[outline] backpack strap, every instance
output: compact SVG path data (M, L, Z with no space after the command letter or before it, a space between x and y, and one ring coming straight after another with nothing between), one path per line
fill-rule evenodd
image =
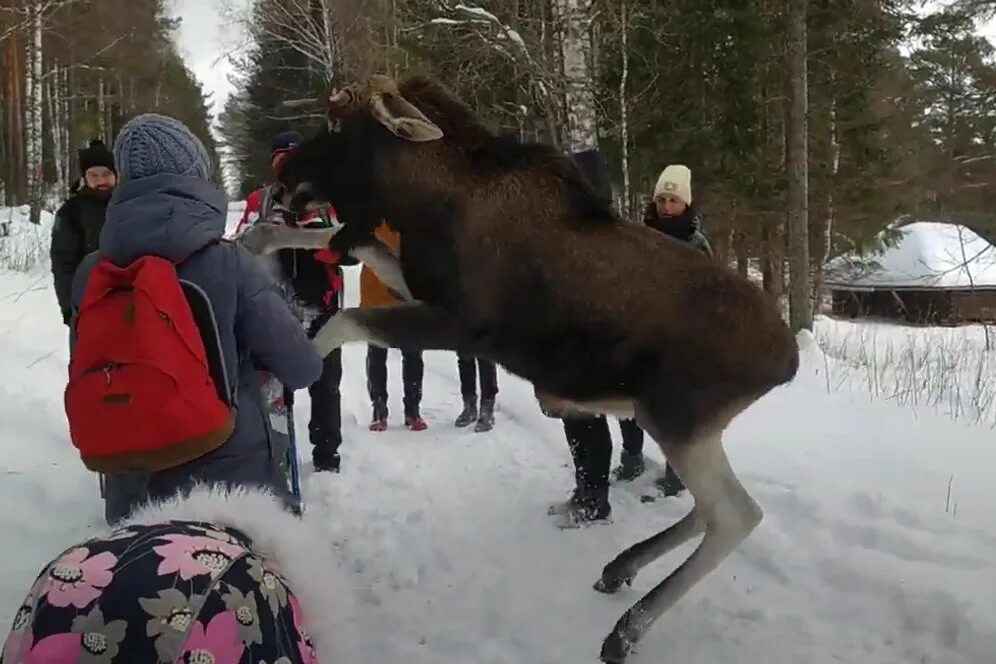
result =
M217 321L213 307L207 295L201 287L188 280L180 279L179 281L192 312L193 318L204 344L209 370L220 399L231 408L237 408L236 392L230 380L224 357Z

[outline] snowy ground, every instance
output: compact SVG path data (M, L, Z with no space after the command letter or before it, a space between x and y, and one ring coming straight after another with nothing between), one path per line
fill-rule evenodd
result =
M745 544L653 628L633 663L983 664L996 653L996 487L992 483L996 462L991 430L870 397L857 387L827 394L827 370L839 376L845 362L825 358L807 343L803 368L796 383L771 395L735 422L727 437L731 459L767 516ZM368 649L367 663L497 664L595 662L602 639L625 608L664 577L692 549L690 544L643 571L632 588L609 598L590 589L602 566L623 548L666 527L689 508L689 499L643 504L638 488L613 489L614 524L577 531L557 531L546 516L547 504L564 496L572 483L568 453L559 424L540 415L527 383L502 374L497 428L487 435L452 428L459 402L454 356L427 352L424 411L431 429L415 435L400 428L400 358L391 353L392 429L382 434L369 433L362 347L350 346L344 351L344 473L334 477L305 475L309 519L321 519L353 584L340 590L356 597L355 633ZM7 625L34 573L63 547L102 528L96 482L82 467L68 442L61 402L67 361L66 332L59 319L47 271L19 274L0 271L0 499L4 552L0 578L0 625ZM299 428L306 432L307 394L300 392ZM355 299L357 270L348 275L348 300Z

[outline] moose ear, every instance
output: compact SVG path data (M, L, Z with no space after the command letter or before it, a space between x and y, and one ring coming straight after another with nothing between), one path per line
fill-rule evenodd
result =
M414 142L424 142L438 140L444 136L442 130L430 120L418 109L399 95L385 92L373 94L370 99L370 109L373 116L392 133L402 139Z

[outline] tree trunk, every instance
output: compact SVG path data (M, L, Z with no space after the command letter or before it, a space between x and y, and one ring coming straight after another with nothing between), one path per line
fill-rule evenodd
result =
M42 70L43 62L43 29L41 0L33 0L30 6L30 40L28 46L27 100L28 132L27 168L30 212L30 221L39 224L44 195L43 168L43 113L44 95Z
M629 165L628 101L627 96L627 87L629 68L628 45L628 33L629 15L626 4L626 0L620 0L621 59L621 74L619 86L620 110L620 130L621 164L623 189L622 194L622 203L620 207L620 212L624 218L630 219L630 212L632 204Z
M594 87L589 67L589 58L591 51L590 27L591 19L591 0L560 0L563 31L562 48L567 126L565 145L570 152L578 153L597 149L596 111Z
M61 104L61 96L58 88L61 78L61 73L58 64L54 64L46 79L47 95L47 108L49 120L50 139L52 144L52 151L56 182L56 188L61 194L66 188L66 173L64 169L62 142L63 121L60 117L59 111Z
M746 243L746 235L741 231L734 231L731 243L735 252L736 262L736 267L737 271L742 277L747 278L749 273L749 258Z
M836 102L835 96L831 93L829 117L829 129L828 136L830 161L829 166L829 174L826 198L826 210L817 233L815 237L817 244L812 253L812 265L814 313L821 313L825 292L823 269L830 257L832 246L832 237L835 213L835 203L834 194L840 161L840 153L841 149L838 137ZM834 74L831 70L829 75L831 90L834 82Z
M808 126L807 35L806 29L807 9L807 0L788 0L788 38L786 54L789 95L787 132L788 224L790 255L790 282L789 286L790 324L793 331L813 328L813 316L811 299L808 220Z

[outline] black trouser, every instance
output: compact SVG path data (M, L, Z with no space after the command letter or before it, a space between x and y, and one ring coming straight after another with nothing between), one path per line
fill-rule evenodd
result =
M623 441L622 446L624 451L629 454L642 454L644 439L644 433L637 423L635 419L623 419L618 421Z
M308 388L311 399L311 416L309 422L309 431L310 441L313 446L325 448L325 453L334 454L342 443L341 428L341 401L340 386L342 374L341 349L336 349L323 359L323 371L318 380ZM335 312L324 313L312 322L308 330L308 335L311 339Z
M487 360L458 354L458 367L461 389L461 393L464 398L475 398L477 394L477 380L479 372L481 396L483 400L494 400L498 392L497 379L497 371L495 363Z
M593 417L563 418L564 431L574 460L576 476L576 487L583 493L608 489L612 449L612 441L607 421L604 416Z
M402 376L404 395L404 404L406 411L417 408L421 402L424 371L424 364L421 352L413 351L402 351ZM387 359L388 349L373 345L369 345L366 359L367 381L368 392L372 401L382 400L386 401L388 397L387 386Z

